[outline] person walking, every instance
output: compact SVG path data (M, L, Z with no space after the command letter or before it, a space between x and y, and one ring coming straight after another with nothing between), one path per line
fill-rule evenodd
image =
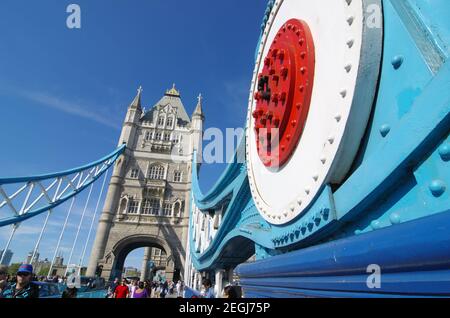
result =
M211 280L209 279L203 279L202 284L204 288L204 291L202 297L205 298L215 298L214 289L213 291Z
M7 288L8 284L8 268L5 266L1 265L0 268L0 294Z
M113 298L116 287L119 285L119 280L120 279L116 278L114 280L108 288L107 295L108 298Z
M113 298L129 298L130 293L129 288L127 285L127 281L124 277L121 282L115 289L114 293Z
M135 292L138 287L138 281L134 280L132 280L129 286L130 292L130 298L134 298L133 296Z
M149 298L149 296L146 288L145 287L143 282L139 282L137 287L132 296L130 297L133 298Z
M19 268L17 272L16 278L16 282L10 285L2 291L1 298L39 298L39 287L32 282L33 266L30 264L22 264Z

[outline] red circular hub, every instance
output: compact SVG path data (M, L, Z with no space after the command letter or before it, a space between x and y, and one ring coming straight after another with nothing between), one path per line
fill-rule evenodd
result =
M266 167L274 167L283 166L290 158L294 152L301 137L306 121L310 105L314 78L315 60L315 53L314 42L309 28L306 22L296 19L292 19L285 23L276 36L264 61L264 68L258 76L258 89L254 96L256 100L256 108L253 114L255 121L256 142L259 156Z

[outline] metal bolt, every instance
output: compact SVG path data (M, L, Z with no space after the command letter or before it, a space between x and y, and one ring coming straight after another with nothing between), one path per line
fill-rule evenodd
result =
M447 142L446 144L443 144L439 149L439 154L441 157L443 161L449 161L450 159L450 146Z
M392 60L391 62L395 70L399 69L403 63L404 61L404 60L403 56L395 56Z
M373 230L374 229L375 230L380 228L381 226L380 222L377 220L375 220L371 222L371 226Z
M272 101L276 103L277 102L278 102L279 95L277 94L279 93L274 93L272 96Z
M434 197L440 197L446 190L446 186L443 180L434 180L430 183L429 188L430 190Z
M383 138L387 136L389 134L390 130L391 129L389 125L385 124L380 127L380 132Z
M397 224L401 223L401 218L399 214L397 213L392 213L390 216L390 220L391 224Z

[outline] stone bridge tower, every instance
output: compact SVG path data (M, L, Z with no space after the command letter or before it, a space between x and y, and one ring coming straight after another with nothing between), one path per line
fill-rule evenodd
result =
M180 92L174 87L168 90L158 103L146 112L141 106L142 89L140 87L137 95L128 108L118 145L126 143L127 149L115 165L108 190L103 211L100 220L87 272L87 276L93 276L101 269L101 276L107 279L121 276L126 257L133 249L145 247L141 278L146 278L151 249L160 249L167 258L162 264L168 280L177 279L184 271L185 258L188 229L191 182L191 167L193 151L198 150L201 154L201 149L204 118L202 108L202 99L200 94L192 119L188 116L181 100Z

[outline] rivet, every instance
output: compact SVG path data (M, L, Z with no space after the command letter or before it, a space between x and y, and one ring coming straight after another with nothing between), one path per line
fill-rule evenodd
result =
M305 190L305 193L309 195L310 191L309 187L308 189L307 187Z
M385 124L380 127L380 132L382 136L382 137L386 137L389 133L391 128L390 127L389 125Z
M314 175L313 178L316 182L317 181L319 177L318 175Z
M404 60L403 56L398 55L400 56L395 56L392 60L391 62L395 70L399 69L403 63L404 61Z
M345 69L347 72L348 74L351 70L352 66L350 64L346 66L345 65Z
M342 90L340 93L340 95L343 97L341 98L345 98L347 94L347 91L346 90Z
M390 216L390 220L391 224L397 224L401 223L401 218L399 214L397 213L392 213Z
M354 44L354 40L352 39L347 42L347 46L350 48L352 48Z
M354 21L354 17L352 16L350 16L347 20L348 24L351 26L352 25Z
M340 122L341 118L341 115L340 114L336 114L335 117L334 117L337 122Z
M295 207L296 206L292 205L291 204L290 209L293 213L295 211Z
M446 144L443 144L439 149L439 154L441 157L443 161L449 161L450 159L450 146L447 142Z
M322 164L325 164L326 162L326 157L321 157L320 162L321 160Z
M331 144L335 143L334 142L334 138L335 137L331 136L328 138L328 142Z
M446 191L446 187L445 183L441 180L434 180L430 183L429 188L430 190L434 197L439 197Z
M300 197L297 201L298 206L299 205L302 205L302 200Z
M373 230L379 229L381 226L380 222L377 220L375 220L371 222L371 226Z

